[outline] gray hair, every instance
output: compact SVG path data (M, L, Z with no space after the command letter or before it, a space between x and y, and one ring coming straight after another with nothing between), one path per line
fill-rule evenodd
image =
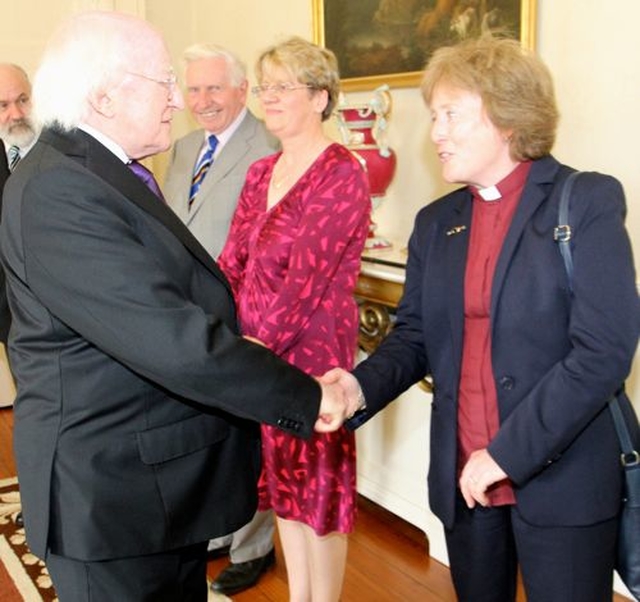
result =
M229 80L232 86L239 87L247 78L245 64L231 51L221 46L207 43L198 43L190 46L183 52L183 63L185 68L190 63L198 60L214 58L223 58L226 64Z
M151 26L139 18L111 11L90 11L74 15L63 23L48 42L41 62L33 80L33 105L34 119L39 127L54 126L64 130L71 130L87 119L91 111L90 98L92 92L101 90L120 82L126 70L132 55L148 38L144 33L145 25L151 35L156 33Z

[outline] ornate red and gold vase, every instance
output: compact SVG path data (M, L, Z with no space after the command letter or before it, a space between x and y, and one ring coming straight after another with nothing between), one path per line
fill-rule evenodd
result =
M365 169L368 176L373 210L380 206L395 173L396 165L396 155L386 142L386 130L391 109L391 96L387 85L376 88L370 101L363 103L349 103L342 94L336 109L337 122L344 144L358 159ZM383 237L376 234L377 226L372 219L365 248L388 248L392 244Z

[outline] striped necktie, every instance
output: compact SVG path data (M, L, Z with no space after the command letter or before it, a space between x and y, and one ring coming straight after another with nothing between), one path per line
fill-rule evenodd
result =
M213 155L218 143L218 138L213 134L208 137L208 147L198 162L194 171L191 184L188 205L190 209L205 176L213 161Z
M8 166L10 171L13 171L15 167L21 158L20 154L20 150L18 146L13 145L9 147L8 154Z

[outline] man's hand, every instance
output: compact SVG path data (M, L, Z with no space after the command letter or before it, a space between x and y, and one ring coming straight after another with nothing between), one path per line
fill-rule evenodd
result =
M485 448L472 453L462 471L459 482L461 491L466 503L469 508L473 508L478 503L485 507L489 505L489 500L486 494L487 489L492 485L504 479L508 476L493 459Z
M357 380L352 374L345 370L340 368L334 368L323 375L319 380L322 384L338 384L342 389L347 403L346 414L348 420L362 407L364 400L360 386Z
M335 383L325 383L318 380L322 390L322 396L318 418L315 424L315 430L318 432L332 432L341 427L347 415L348 406L346 398L340 385Z

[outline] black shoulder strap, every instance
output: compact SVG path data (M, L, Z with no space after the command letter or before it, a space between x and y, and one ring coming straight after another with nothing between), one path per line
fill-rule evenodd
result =
M579 171L570 173L563 183L559 204L558 217L558 224L554 229L554 239L558 244L568 278L569 292L573 292L572 280L573 274L573 264L570 245L570 241L572 237L572 231L569 218L571 191L575 180L579 175Z
M573 275L573 264L570 243L572 232L569 216L571 191L575 180L580 174L579 170L570 174L563 183L559 204L558 217L558 224L554 229L554 239L558 244L566 270L570 292L573 293L572 279ZM626 469L636 467L640 462L640 454L634 448L630 433L620 406L620 401L616 393L609 401L608 405L612 416L622 452L620 458L622 464Z

